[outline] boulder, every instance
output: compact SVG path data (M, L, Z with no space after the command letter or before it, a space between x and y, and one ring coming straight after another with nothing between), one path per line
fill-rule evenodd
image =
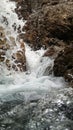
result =
M65 48L65 45L63 44L59 45L61 46L55 45L48 47L47 51L44 53L43 57L45 57L56 58L59 52Z
M60 40L67 44L71 44L70 43L73 39L73 0L40 0L13 0L11 1L15 1L17 6L16 9L17 15L18 13L19 18L24 18L22 19L27 20L26 25L22 28L24 29L22 30L27 32L24 34L20 33L20 37L26 42L35 50L37 50L41 48L42 47L47 48L52 45L56 44L56 42L60 41Z
M64 41L67 45L68 43L69 45L70 41L73 41L73 1L71 0L65 0L67 1L63 0L62 1L60 0L55 0L54 2L49 0L47 1L45 1L37 11L32 13L29 17L25 26L23 30L27 31L26 32L24 36L24 41L26 42L32 47L36 50L41 48L42 47L46 48L51 45L54 44L54 40L52 43L51 40L52 38Z
M73 46L67 46L65 49L60 52L54 62L54 68L53 66L54 75L57 76L63 76L66 80L67 81L71 83L73 83Z

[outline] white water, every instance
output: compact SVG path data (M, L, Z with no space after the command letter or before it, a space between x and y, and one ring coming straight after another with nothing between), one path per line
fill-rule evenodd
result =
M47 71L46 72L44 71L49 69L47 69L48 65L51 69L53 66L54 59L52 59L48 57L42 57L43 53L44 55L45 50L41 49L37 51L33 51L26 43L25 47L26 51L26 55L27 67L28 71L26 72L16 72L13 70L8 71L5 65L6 64L0 63L0 130L50 130L73 130L73 120L72 108L71 110L69 106L69 111L65 109L71 102L73 105L73 90L72 88L68 88L63 78L59 78L55 77ZM6 37L11 45L10 36L15 38L15 41L16 45L14 49L7 51L6 57L11 59L11 54L15 52L20 49L20 44L17 38L18 33L17 29L20 25L21 26L21 30L22 32L22 28L26 21L20 20L19 21L17 15L14 10L16 6L14 2L9 2L9 0L0 0L0 27L1 25L5 29ZM14 30L12 26L15 22L16 26L16 30ZM67 113L71 115L72 115L70 119L66 116ZM3 17L7 17L7 21L4 21ZM63 114L65 110L66 114ZM71 129L68 128L70 127Z
M53 87L55 89L63 87L65 87L65 83L63 79L61 78L57 78L52 75L54 74L47 76L43 75L47 66L53 66L53 59L47 58L42 58L42 54L43 55L45 51L42 49L34 52L26 43L26 54L27 64L28 72L14 72L13 70L9 71L6 69L5 65L0 65L0 94L1 96L8 93L8 94L10 93L19 92L23 92L31 94L36 93L40 95L42 94L40 93L44 93L52 91ZM14 2L10 2L7 0L0 0L0 25L4 27L5 28L7 39L10 36L12 36L16 38L18 33L17 32L17 28L15 32L12 26L15 22L17 27L18 28L20 24L21 26L21 32L23 26L26 21L20 20L19 21L17 15L14 10L15 8L15 4ZM7 18L8 24L7 26L6 22L3 22L3 16ZM17 45L17 48L14 50L19 49L19 45L18 41L16 41Z

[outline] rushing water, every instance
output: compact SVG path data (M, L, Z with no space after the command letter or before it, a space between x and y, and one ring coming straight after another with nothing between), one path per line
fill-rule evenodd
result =
M26 72L14 72L13 70L9 71L6 68L3 64L0 64L0 130L73 130L73 89L71 88L65 83L63 78L57 78L52 75L54 74L50 74L48 70L47 72L46 69L49 65L52 69L54 59L49 58L45 58L41 56L44 54L44 50L42 49L39 50L34 52L26 43L26 53L27 65L28 71ZM15 4L14 2L10 2L7 0L1 0L0 3L0 26L4 26L7 38L10 36L12 36L16 39L17 47L15 50L19 48L19 44L16 37L17 37L17 29L21 24L21 32L25 21L22 20L18 20L17 14L16 14L14 10L15 8ZM12 25L16 24L16 30L14 30L12 26L14 26ZM3 21L5 16L7 20Z

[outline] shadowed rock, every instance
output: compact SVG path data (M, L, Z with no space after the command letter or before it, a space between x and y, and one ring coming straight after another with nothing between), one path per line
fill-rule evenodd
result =
M73 46L68 46L70 47L66 47L63 51L60 52L54 62L54 67L53 68L55 77L56 76L61 76L65 77L66 81L70 82L73 87Z

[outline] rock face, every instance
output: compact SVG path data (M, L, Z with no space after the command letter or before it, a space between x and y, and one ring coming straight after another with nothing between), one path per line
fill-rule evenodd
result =
M73 87L73 46L68 46L70 47L66 47L63 51L60 52L54 62L54 67L53 68L55 77L56 76L61 76L65 77L66 81L70 82L72 85Z
M19 45L20 43L20 50L17 50L17 48L14 37L11 36L11 38L10 36L8 40L6 37L6 35L3 27L1 25L0 27L0 63L2 63L6 65L9 70L13 68L14 70L19 71L17 70L24 71L26 70L26 62L25 51L25 47L24 42L20 41Z
M63 0L62 1L58 0L53 1L55 2L49 0L45 1L44 0L42 4L41 2L41 8L39 9L35 12L30 15L28 21L27 19L26 27L25 25L24 30L26 30L25 36L24 40L29 43L29 45L35 49L38 49L42 47L46 47L46 48L51 45L57 44L57 39L63 41L67 43L65 44L69 44L69 42L73 40L73 1L71 0L65 0L67 1ZM55 40L52 40L53 39Z
M21 35L25 42L27 42L30 46L36 50L36 49L40 49L42 47L46 48L52 45L58 45L59 47L59 43L64 42L62 43L69 44L73 39L73 0L40 0L14 0L12 1L16 1L17 5L16 11L19 17L20 18L27 19L27 22L23 29L23 31L26 31L25 36L24 34L22 35L21 33Z
M19 18L22 18L23 16L23 19L28 19L29 15L34 12L34 11L38 9L39 6L39 9L42 1L43 0L12 0L10 1L15 1L17 4L16 13L18 14Z
M53 70L54 70L54 75L57 76L61 76L65 77L66 81L69 81L71 84L73 81L73 51L72 53L73 47L73 0L34 0L14 0L17 4L16 12L18 13L19 18L22 18L27 20L26 24L22 30L27 32L24 34L20 34L20 37L26 42L35 50L39 49L42 47L47 48L47 52L43 55L45 56L49 56L55 58Z

